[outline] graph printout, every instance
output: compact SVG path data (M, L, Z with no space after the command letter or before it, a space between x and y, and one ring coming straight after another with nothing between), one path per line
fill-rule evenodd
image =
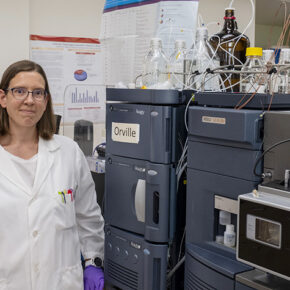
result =
M94 123L103 123L105 120L105 90L102 65L101 46L98 39L86 38L62 37L50 37L35 35L30 35L30 59L40 64L44 69L47 75L54 107L54 113L62 116L63 125L68 125L72 124L77 120L83 119L91 121Z

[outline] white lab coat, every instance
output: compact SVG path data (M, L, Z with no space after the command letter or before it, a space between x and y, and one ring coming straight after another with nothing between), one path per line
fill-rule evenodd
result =
M103 247L104 239L103 228L104 222L96 198L95 187L85 158L77 144L67 137L56 135L52 140L46 141L40 138L39 145L37 166L34 185L32 190L22 181L12 163L0 145L0 290L83 290L83 276L80 258L80 252L86 258L97 256L103 258Z

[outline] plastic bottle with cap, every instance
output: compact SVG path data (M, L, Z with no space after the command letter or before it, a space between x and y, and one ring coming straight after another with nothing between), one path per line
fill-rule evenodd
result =
M246 55L247 59L241 70L242 71L240 79L241 81L240 89L242 93L265 93L265 89L267 80L267 73L266 75L267 70L262 60L262 48L258 47L248 47L246 51Z
M144 60L144 66L142 76L142 84L147 88L159 88L163 84L168 81L167 67L168 61L162 49L162 42L160 38L152 38L150 42L150 48Z
M226 227L226 231L224 233L224 245L230 247L235 247L235 243L236 235L234 229L234 225L232 224L227 224Z
M171 56L170 55L169 61L168 70L170 74L170 80L174 88L179 89L183 89L185 80L184 75L184 69L186 53L186 42L183 40L176 40L175 43L175 49Z

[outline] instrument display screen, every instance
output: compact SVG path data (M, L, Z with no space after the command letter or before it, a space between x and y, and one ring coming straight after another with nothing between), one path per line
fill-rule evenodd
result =
M248 214L247 217L247 238L276 248L281 248L281 224L277 222L267 219Z
M255 236L257 240L279 247L280 243L281 243L280 239L281 235L280 228L280 224L274 223L263 219L257 218L256 219L256 234Z

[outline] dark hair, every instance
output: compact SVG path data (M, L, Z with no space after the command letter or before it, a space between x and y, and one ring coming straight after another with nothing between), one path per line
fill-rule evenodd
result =
M0 85L0 89L6 91L9 87L10 82L19 72L38 72L43 78L45 82L45 89L47 93L47 100L48 98L46 109L37 124L38 135L44 139L48 140L52 138L52 137L55 132L56 123L52 105L51 96L47 79L46 75L42 67L38 64L32 61L28 60L24 60L13 63L4 71ZM8 114L6 108L2 108L0 105L0 136L3 136L9 133L9 119Z

